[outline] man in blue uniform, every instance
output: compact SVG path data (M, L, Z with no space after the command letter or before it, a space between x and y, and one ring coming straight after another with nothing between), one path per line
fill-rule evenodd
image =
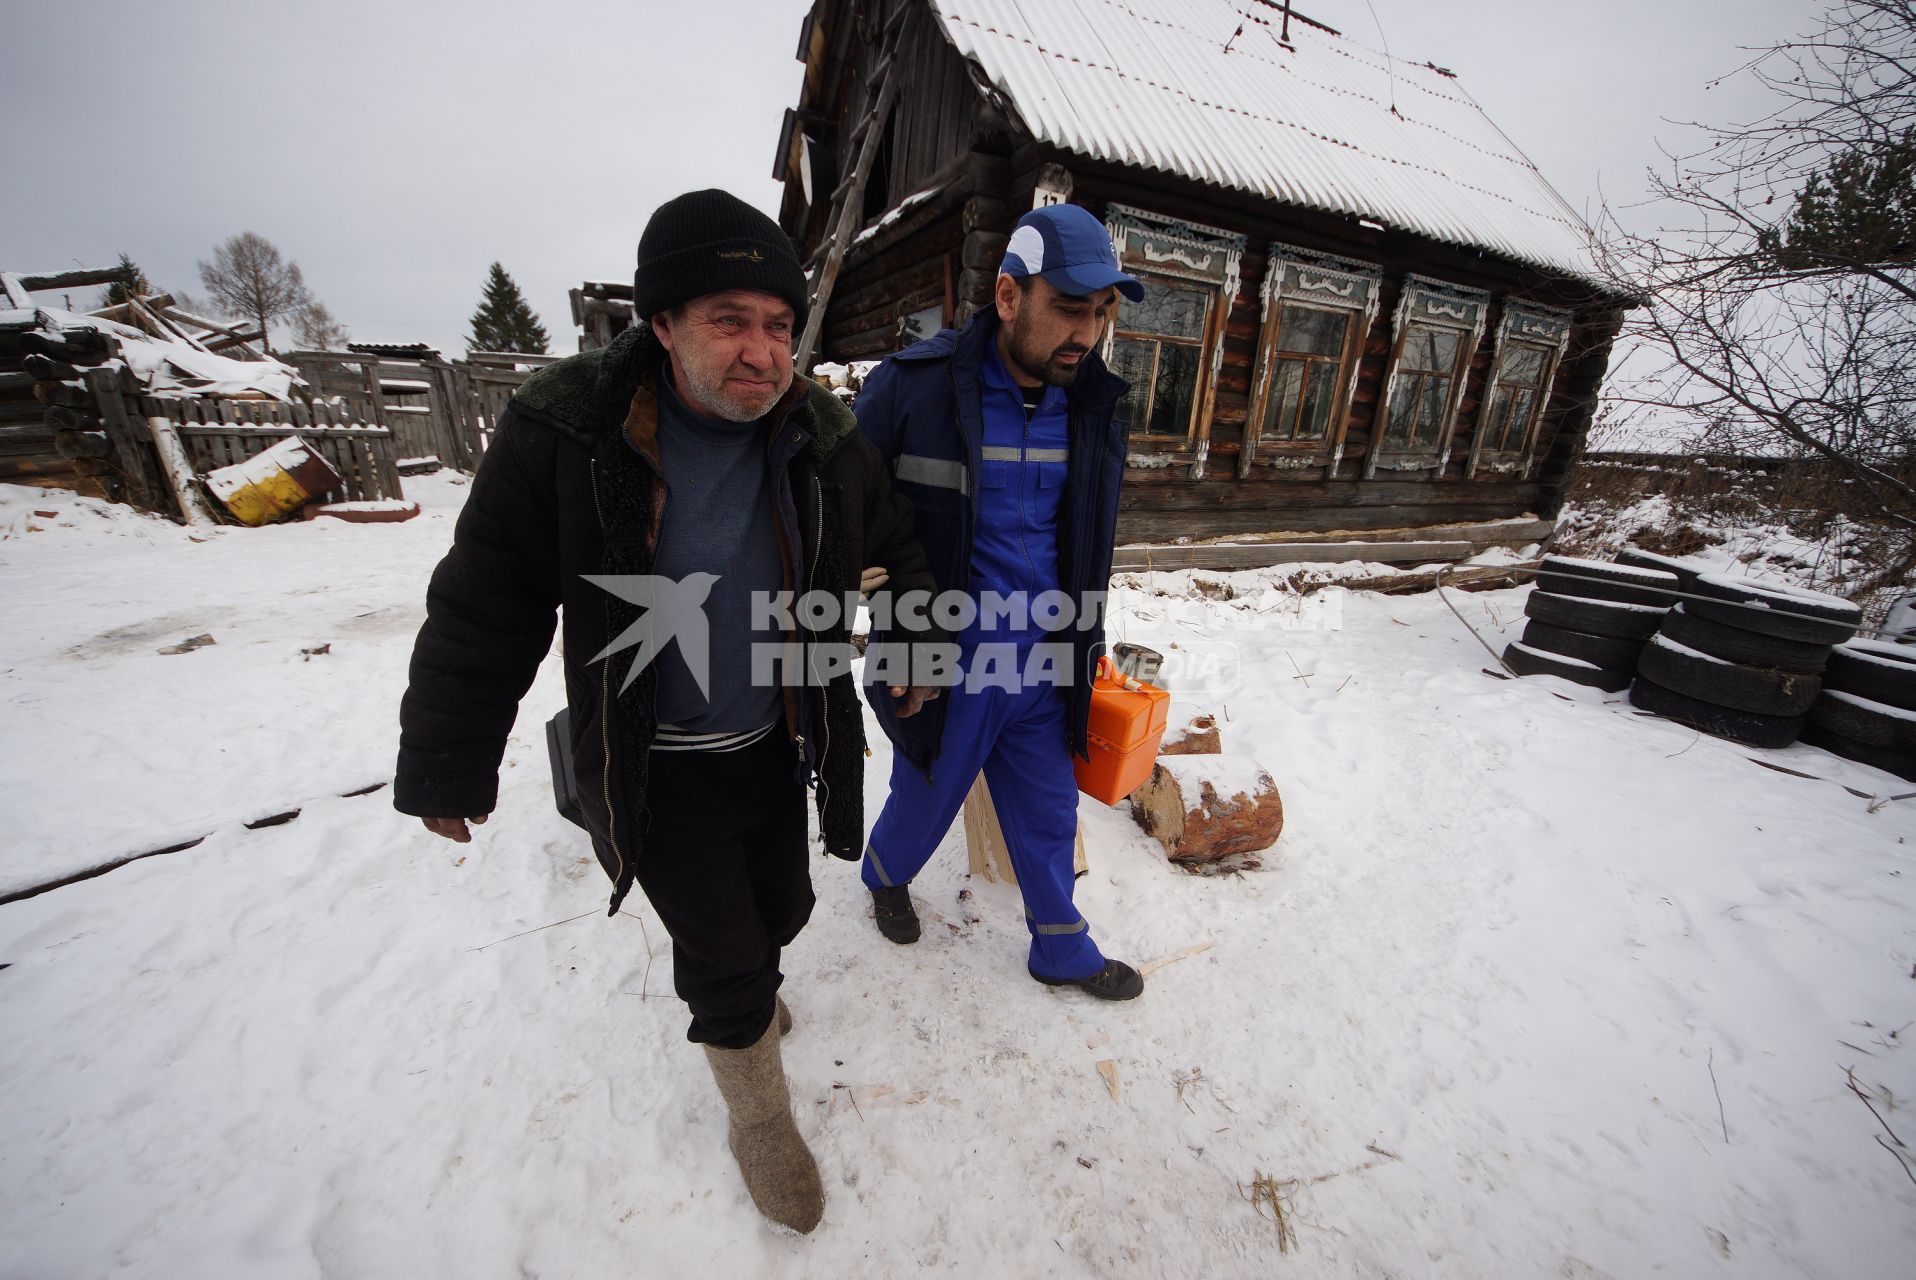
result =
M941 592L961 591L986 608L957 634L963 680L944 697L923 703L877 684L866 686L875 714L895 747L889 798L870 835L861 868L879 930L894 943L916 942L920 929L908 885L941 841L982 768L1024 899L1031 940L1027 970L1047 986L1074 986L1106 1000L1140 995L1143 979L1131 966L1103 956L1073 901L1077 792L1070 756L1085 753L1092 667L1103 648L1103 619L1126 442L1113 413L1128 384L1108 372L1097 351L1122 295L1140 301L1144 286L1119 270L1109 235L1099 219L1075 205L1052 205L1032 211L1015 228L996 282L994 305L980 310L961 331L946 330L891 357L868 378L853 412L917 510L917 532Z

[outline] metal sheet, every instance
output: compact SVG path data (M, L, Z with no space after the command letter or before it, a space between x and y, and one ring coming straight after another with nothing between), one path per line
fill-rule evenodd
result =
M1036 138L1081 155L1225 186L1282 203L1358 217L1595 282L1590 229L1453 78L1301 23L1293 24L1289 51L1257 7L1220 0L1157 0L1147 8L1113 0L931 0L946 38L999 90ZM1246 29L1224 50L1240 22Z

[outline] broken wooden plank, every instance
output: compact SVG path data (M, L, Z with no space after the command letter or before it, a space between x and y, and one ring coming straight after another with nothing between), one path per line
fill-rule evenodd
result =
M1172 571L1186 569L1243 570L1306 562L1342 562L1354 560L1381 563L1459 562L1475 552L1469 541L1386 542L1352 541L1344 542L1285 542L1279 543L1135 546L1118 547L1113 553L1113 571Z
M1150 961L1139 968L1140 976L1147 975L1161 968L1185 958L1201 954L1213 948L1215 944L1212 940L1185 947L1169 955Z

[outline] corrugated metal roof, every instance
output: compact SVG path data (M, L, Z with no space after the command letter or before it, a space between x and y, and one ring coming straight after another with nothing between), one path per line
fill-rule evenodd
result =
M945 34L999 92L1036 138L1089 158L1152 169L1251 193L1277 202L1371 219L1444 242L1472 247L1549 270L1593 280L1589 228L1449 74L1381 54L1316 27L1293 21L1290 50L1278 43L1278 12L1252 0L1151 0L1149 6L1112 0L931 0Z

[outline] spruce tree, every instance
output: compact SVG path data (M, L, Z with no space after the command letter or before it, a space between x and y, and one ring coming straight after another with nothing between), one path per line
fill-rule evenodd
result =
M1916 255L1916 130L1905 130L1902 135L1881 143L1856 145L1833 158L1825 168L1813 174L1798 195L1784 224L1761 234L1762 246L1784 270L1814 270L1832 267L1881 266L1909 263Z
M490 268L481 303L471 320L472 331L468 339L468 352L491 351L544 355L548 352L548 335L515 283L500 263L494 262Z
M141 270L126 252L122 252L117 265L122 277L107 285L100 306L105 307L121 305L133 297L150 295L155 291Z

